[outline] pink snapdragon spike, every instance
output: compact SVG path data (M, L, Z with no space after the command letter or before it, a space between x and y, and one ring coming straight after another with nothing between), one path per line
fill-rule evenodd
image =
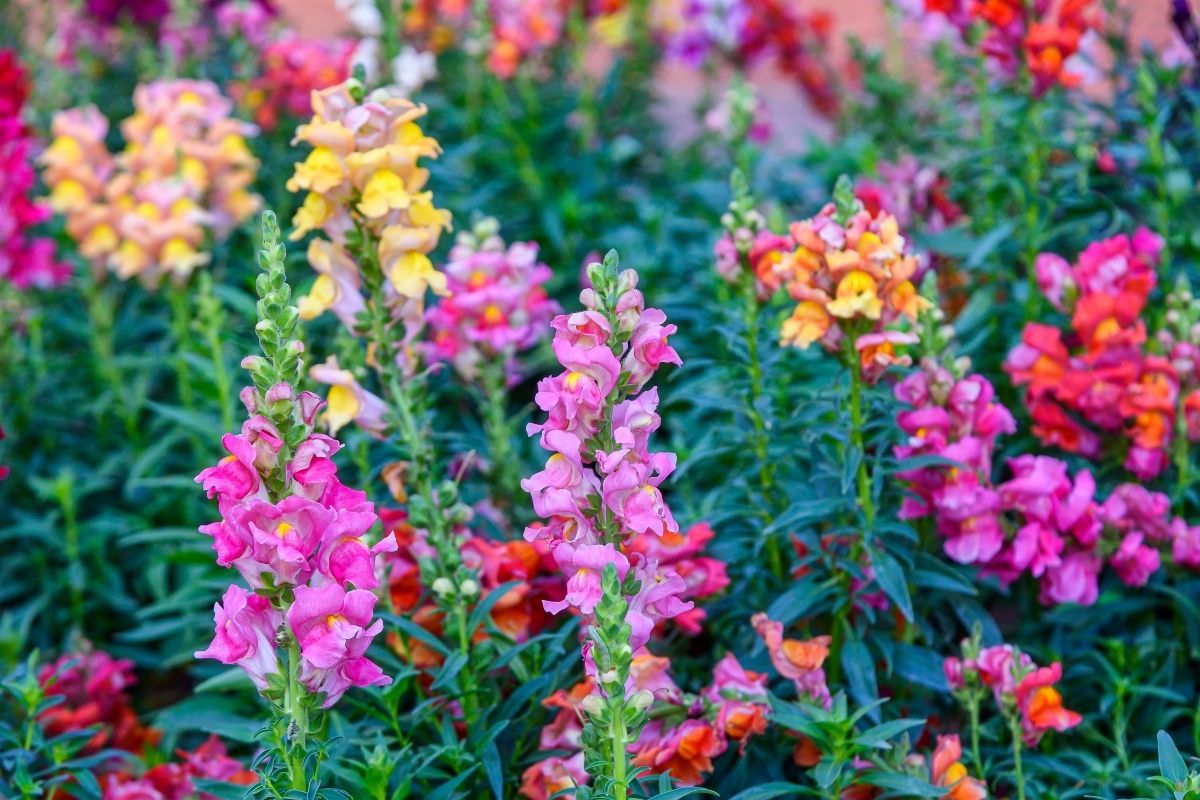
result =
M507 381L512 384L519 376L515 356L537 345L545 336L551 320L560 310L557 303L549 298L544 287L552 276L551 268L538 261L538 245L532 242L518 242L507 246L497 233L498 226L493 218L478 222L472 232L460 234L444 268L449 294L425 313L430 332L429 342L422 346L430 362L449 362L464 380L474 381L479 378L481 366L496 359L503 364Z
M22 120L22 113L31 89L27 72L15 51L0 48L0 171L5 177L0 183L0 279L21 291L33 288L52 288L64 284L71 276L70 266L57 260L53 239L31 236L31 229L50 217L50 208L32 200L37 177L31 164L35 146L33 132Z
M1171 514L1170 499L1136 484L1120 484L1102 501L1092 473L1085 469L1071 475L1066 462L1050 456L1029 454L1007 460L1008 480L993 482L993 456L1000 436L1017 431L1009 410L996 401L993 386L981 375L958 376L929 359L919 369L895 386L895 397L913 408L897 414L897 424L909 437L894 450L899 459L933 455L947 460L946 465L928 465L898 473L910 490L899 511L903 519L933 518L947 556L958 563L975 565L1008 584L1025 575L1039 580L1041 601L1048 606L1066 603L1092 605L1099 596L1099 580L1106 560L1126 586L1144 586L1160 568L1163 554L1169 551L1177 565L1193 568L1200 566L1191 554L1188 525Z
M378 581L375 558L397 549L394 533L373 544L366 539L378 516L364 494L340 483L333 457L342 446L337 440L312 430L323 402L310 392L295 392L293 383L299 376L302 345L292 337L298 313L288 303L291 294L283 276L283 248L278 243L279 233L273 215L264 218L264 273L258 282L260 322L257 327L265 356L251 356L242 361L255 383L240 394L249 416L240 434L226 434L221 441L229 456L196 476L210 498L216 498L222 519L199 529L212 538L218 565L236 569L253 592L232 584L214 610L216 629L212 644L195 655L241 667L258 689L276 698L286 672L328 709L351 687L385 685L391 681L365 654L383 623L372 618ZM281 667L280 648L288 650L289 670Z
M522 488L530 493L535 512L547 523L526 528L526 540L547 542L554 557L568 579L566 596L560 601L546 601L545 608L555 614L571 608L588 617L601 597L601 577L606 566L612 563L622 580L632 569L642 588L630 601L627 620L632 630L630 645L635 652L646 645L656 624L692 611L694 605L682 597L694 591L672 565L663 562L640 537L679 539L679 527L659 487L675 468L675 454L650 452L648 442L660 423L656 390L641 391L663 363L680 364L680 358L667 339L675 330L659 309L645 308L634 271L626 270L617 277L613 296L606 306L591 287L580 294L585 310L553 319L553 350L565 371L540 382L534 402L548 415L544 423L528 425L529 434L539 433L542 446L551 454L543 470L522 481Z

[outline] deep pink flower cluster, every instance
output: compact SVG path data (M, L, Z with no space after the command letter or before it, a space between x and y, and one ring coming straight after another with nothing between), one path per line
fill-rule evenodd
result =
M501 359L511 380L517 377L514 355L535 346L545 335L552 317L560 311L557 303L548 297L544 286L552 276L551 268L538 261L538 245L533 242L518 242L508 246L494 233L480 237L470 234L460 236L444 268L449 294L425 313L431 336L424 347L427 359L434 362L449 361L464 379L476 380L482 362Z
M10 50L0 50L0 278L22 291L33 287L48 288L64 284L70 278L70 267L56 259L54 242L50 238L29 236L29 229L49 218L50 209L31 200L36 177L31 162L33 143L32 133L20 118L30 90L28 76L16 54Z
M1054 686L1062 677L1061 663L1055 662L1047 667L1038 667L1029 656L1007 643L981 649L975 657L947 657L944 662L944 672L951 689L958 692L971 684L991 688L997 706L1002 710L1013 708L1020 714L1023 737L1027 745L1034 747L1048 730L1065 731L1081 723L1081 715L1062 706L1062 696Z
M680 358L667 339L675 330L660 309L646 308L632 269L620 274L613 303L602 310L595 290L586 288L579 297L586 310L554 318L553 350L565 371L539 382L535 402L548 415L545 423L528 425L529 434L540 433L541 446L552 453L543 470L522 481L522 487L530 493L536 513L548 522L526 528L526 540L546 539L557 564L568 577L566 597L545 607L555 614L569 607L588 617L601 597L601 575L610 563L623 581L631 570L640 582L640 592L630 600L627 621L632 629L630 645L635 652L645 646L656 623L691 610L693 604L680 599L689 586L681 575L652 556L626 550L630 541L641 533L660 537L680 532L659 487L676 467L675 454L649 451L649 438L660 426L657 389L640 392L662 363L680 364ZM585 663L591 672L590 648L585 644Z
M1143 227L1132 236L1119 235L1089 245L1073 265L1058 255L1043 252L1036 260L1037 279L1043 294L1055 308L1072 318L1068 332L1051 325L1030 322L1022 333L1022 341L1009 354L1004 367L1017 385L1026 387L1025 399L1035 423L1033 430L1043 442L1095 459L1102 451L1102 434L1129 440L1124 467L1141 479L1150 479L1166 469L1180 402L1180 375L1173 360L1148 352L1146 324L1140 316L1156 283L1163 240ZM1193 363L1185 358L1177 361L1182 366Z
M1175 562L1187 567L1200 565L1200 528L1189 528L1181 519L1172 517L1169 498L1136 484L1121 484L1101 503L1092 474L1084 469L1072 477L1065 462L1050 456L1026 455L1007 460L1011 478L1001 484L992 483L992 457L998 435L1016 431L1010 412L994 399L994 387L979 374L957 378L943 367L929 360L894 389L898 399L914 407L898 415L897 423L909 438L895 449L899 459L933 455L949 462L923 466L900 473L913 495L905 499L900 514L905 519L933 517L947 556L960 563L981 565L985 572L1010 583L1026 572L1041 581L1041 602L1048 604L1072 602L1089 605L1097 599L1099 574L1106 559L1126 585L1142 586L1161 565L1160 548L1171 547Z
M212 537L218 565L236 568L253 591L233 583L215 609L216 635L208 648L195 656L240 666L261 691L280 670L276 644L283 622L301 648L300 680L312 693L325 693L324 706L329 708L351 686L387 685L391 680L364 654L383 624L372 620L378 582L374 560L379 553L396 550L395 537L390 535L372 547L362 539L377 518L364 493L347 487L338 480L332 457L342 445L336 440L311 430L323 401L309 391L294 396L290 386L280 383L265 397L268 405L293 401L308 434L282 466L284 439L271 421L261 413L252 388L241 395L250 415L240 434L226 434L221 441L230 455L196 477L211 498L216 496L223 520L200 527L202 532ZM285 490L273 499L267 481L283 467ZM288 605L273 589L290 586L295 601Z

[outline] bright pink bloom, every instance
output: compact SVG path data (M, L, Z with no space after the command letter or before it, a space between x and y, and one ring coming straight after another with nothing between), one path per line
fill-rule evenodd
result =
M1159 551L1143 544L1144 536L1139 533L1130 533L1123 538L1118 549L1110 558L1110 562L1123 582L1130 586L1144 586L1152 575L1159 569L1161 560Z
M214 605L215 636L208 648L195 653L196 658L211 658L228 665L236 665L241 668L260 691L267 687L269 676L279 671L279 663L276 651L276 636L283 618L281 613L273 608L268 599L247 591L236 585L232 585L226 590L221 603Z
M295 601L287 613L287 622L300 644L302 657L301 680L311 691L325 693L324 708L331 707L350 686L389 685L391 681L376 664L366 657L365 653L374 637L383 629L382 620L371 621L376 599L372 592L361 589L347 591L337 584L331 584L318 588L300 586L295 589Z
M565 599L558 601L544 601L545 608L552 613L558 613L569 606L577 609L584 614L591 614L602 596L601 579L605 567L610 564L615 567L619 578L623 580L629 569L629 560L611 544L574 546L570 542L562 541L553 546L552 553L564 574L568 576Z
M1101 558L1093 553L1078 551L1064 557L1060 566L1047 570L1042 578L1040 598L1043 603L1075 603L1086 606L1094 604L1098 596L1098 578L1101 567Z

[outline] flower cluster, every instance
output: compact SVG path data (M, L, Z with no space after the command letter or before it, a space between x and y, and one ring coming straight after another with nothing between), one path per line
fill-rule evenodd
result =
M1079 50L1084 35L1096 26L1087 13L1095 0L1035 0L1031 3L1024 0L924 0L924 12L946 22L959 33L964 42L972 39L971 28L981 24L985 32L979 44L981 52L1000 73L1010 78L1023 74L1028 74L1035 97L1042 94L1055 84L1073 88L1081 82L1081 77L1070 69L1069 61Z
M1179 405L1179 375L1171 359L1147 352L1147 330L1141 314L1157 281L1156 271L1162 248L1162 239L1142 227L1132 237L1121 235L1088 245L1073 266L1060 256L1043 252L1036 260L1038 285L1053 307L1071 316L1068 334L1049 324L1029 323L1022 332L1021 343L1010 352L1004 366L1016 385L1026 387L1025 399L1034 422L1033 431L1042 442L1095 459L1101 452L1101 432L1129 438L1124 467L1143 480L1156 476L1167 466Z
M41 669L37 677L46 697L59 699L38 717L38 723L48 737L94 729L82 752L86 755L123 751L138 755L158 745L163 731L144 726L131 706L128 691L136 682L132 661L115 659L103 651L90 650L65 655ZM125 772L125 762L116 758L101 758L92 769L102 788L104 800L183 800L197 796L193 779L215 780L247 786L257 782L257 776L240 762L228 756L223 742L215 734L193 751L177 750L180 761L157 764L138 776ZM201 800L210 800L211 795L200 793Z
M677 784L689 786L701 784L705 774L713 772L713 760L735 743L743 753L750 739L766 730L770 711L766 675L744 669L733 653L727 653L715 666L711 682L696 694L685 693L670 675L670 660L643 652L633 658L628 681L629 693L644 692L653 697L650 708L653 721L646 725L632 747L633 765L647 768L651 774L669 773ZM539 743L542 751L566 752L539 760L524 771L520 794L531 800L546 800L556 792L586 783L589 777L583 767L581 744L584 712L596 686L590 678L567 691L559 690L542 702L547 709L557 710L554 717L542 730Z
M29 230L49 217L50 210L32 200L35 177L30 161L33 142L31 132L22 121L21 116L30 91L28 75L14 51L0 49L0 278L21 291L33 287L47 288L60 285L70 278L70 267L56 259L54 242L48 238L30 236Z
M522 481L522 487L530 493L536 513L548 523L526 528L526 540L547 540L556 563L569 578L565 598L546 607L554 613L571 608L586 616L593 612L601 594L601 573L611 563L622 581L632 572L642 589L629 605L630 647L635 652L647 643L655 623L688 611L692 605L679 599L688 587L682 576L652 558L630 551L629 542L639 534L663 536L680 532L659 487L675 468L675 455L649 451L649 438L659 426L657 389L641 392L662 363L680 364L679 356L667 341L675 329L659 309L645 308L635 272L627 269L608 286L585 289L580 298L586 310L554 318L554 352L565 371L539 382L534 402L548 415L545 423L528 425L529 434L539 433L542 447L552 453L543 470Z
M118 772L104 776L102 800L189 800L197 797L201 800L216 800L216 796L205 792L197 792L194 780L217 781L243 786L250 786L258 782L258 775L228 754L222 741L215 734L192 751L176 750L180 761L156 764L139 775Z
M703 65L717 56L746 68L770 57L781 72L797 81L814 108L829 116L837 111L839 102L828 67L823 59L831 28L831 18L826 12L805 10L791 0L658 0L651 9L652 25L665 44L667 54L694 68Z
M1136 484L1121 484L1101 503L1092 474L1084 469L1072 477L1065 462L1048 456L1024 455L1007 461L1011 477L1003 483L992 484L992 458L998 436L1015 432L1015 422L1005 407L995 400L993 387L982 375L957 376L928 358L917 371L895 386L896 397L913 408L898 414L897 423L909 438L895 449L900 459L931 455L945 460L945 465L928 465L900 472L912 494L905 499L899 515L906 519L933 518L947 556L960 563L978 565L1007 583L1027 572L1041 582L1041 602L1051 604L1071 602L1089 605L1096 601L1101 568L1106 559L1123 582L1132 586L1144 585L1161 564L1160 548L1170 548L1177 563L1193 567L1200 559L1196 546L1200 531L1171 516L1169 498Z
M830 203L813 218L791 224L785 252L771 259L774 275L799 303L782 328L782 343L806 349L817 340L830 352L842 352L857 360L867 380L875 380L890 364L911 364L907 356L897 355L896 346L916 342L915 335L892 327L903 322L913 323L929 302L919 294L913 281L919 261L909 253L895 216L884 212L871 214L854 197L849 181L841 180L835 195L835 203Z
M894 216L901 229L908 230L917 227L931 233L943 231L962 218L964 210L948 196L949 181L935 166L921 163L913 154L906 153L894 162L881 162L877 167L878 179L860 178L854 186L855 195L870 215L877 216L886 211Z
M310 117L313 112L311 97L313 92L343 82L349 75L353 45L345 40L317 40L292 34L265 44L260 54L260 64L255 78L232 85L231 94L240 106L248 111L263 130L272 131L279 125L282 117L301 119Z
M990 689L998 709L1004 715L1018 717L1024 741L1028 746L1035 746L1049 730L1064 731L1079 725L1081 718L1079 714L1064 707L1062 695L1054 686L1062 677L1061 663L1055 662L1047 667L1040 667L1026 654L1008 643L979 649L969 639L964 645L962 658L952 656L945 659L944 672L950 688L956 692L984 689Z
M553 276L550 268L537 260L538 246L533 242L513 243L507 247L497 233L498 226L493 218L477 224L474 231L460 234L444 268L449 294L425 313L430 335L424 350L429 362L450 362L461 376L468 381L477 380L482 362L500 360L511 380L517 378L516 355L535 346L549 329L549 321L559 310L557 303L548 297L543 285Z
M298 128L295 142L304 142L313 148L288 182L290 191L307 190L305 201L295 216L293 238L299 238L310 231L321 230L328 238L311 241L308 260L319 275L309 294L300 300L301 317L310 319L330 309L353 331L355 315L364 308L362 270L374 269L386 279L388 296L420 303L428 289L444 294L447 278L435 269L427 254L436 247L442 231L450 226L450 213L434 207L431 192L423 190L430 173L418 164L419 159L436 157L441 151L437 142L424 134L416 121L425 114L425 108L399 98L364 99L360 84L353 79L312 94L313 119Z
M371 621L377 595L376 555L397 548L394 537L386 537L372 547L363 538L377 518L364 493L347 487L338 480L333 457L341 446L336 440L311 430L322 402L315 394L293 390L299 376L302 345L292 336L298 316L283 274L283 251L272 216L264 219L264 273L258 281L260 322L256 328L266 356L248 356L243 362L255 382L240 395L250 415L240 434L226 434L221 442L230 455L196 477L211 499L216 496L222 519L199 529L212 538L218 564L236 569L251 589L232 583L215 609L216 633L211 645L196 656L239 666L264 695L276 699L283 687L276 641L292 642L290 669L306 690L329 707L351 686L387 685L391 681L364 653L382 628L382 620Z
M232 106L215 85L206 81L164 79L138 86L133 96L135 113L120 124L126 147L115 157L104 146L109 123L94 105L61 112L53 120L54 140L40 158L53 209L66 216L67 231L78 244L80 253L98 266L106 266L124 280L135 276L154 287L167 275L182 281L210 258L206 250L211 237L222 238L259 208L261 199L250 190L259 166L245 140L254 127L229 116Z
M47 697L60 697L61 702L45 710L39 717L38 722L50 737L98 726L84 748L84 753L94 753L106 750L121 750L137 754L161 740L161 731L143 726L131 705L128 691L136 682L132 661L114 658L104 651L92 650L65 655L44 666L38 676Z

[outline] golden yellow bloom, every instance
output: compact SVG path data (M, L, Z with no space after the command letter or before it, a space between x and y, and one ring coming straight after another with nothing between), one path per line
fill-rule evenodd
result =
M879 320L882 310L882 302L877 294L878 287L874 277L860 270L852 270L839 282L836 292L836 298L827 305L828 312L835 316L848 319L857 316L861 316L871 320Z
M333 305L338 299L339 291L336 283L330 275L322 274L317 277L308 294L298 299L298 309L300 318L307 321L316 318Z
M806 349L814 342L822 338L828 331L832 323L832 319L821 304L815 301L808 300L798 304L789 319L785 320L781 329L781 343L786 346L795 346Z
M387 276L394 289L402 296L410 298L419 298L424 296L427 288L440 295L448 294L446 276L436 270L428 256L423 253L410 251L398 255L387 268Z
M387 215L390 211L408 208L411 198L405 187L405 181L394 172L385 169L375 173L368 181L362 192L362 197L358 207L359 211L369 218L378 218Z
M317 147L309 155L303 163L296 164L295 174L286 187L293 192L301 188L321 193L327 193L340 185L346 177L346 170L341 161L333 151L325 147Z
M323 415L324 420L329 426L331 435L335 435L340 428L353 421L358 415L362 405L352 389L345 386L335 384L331 386L327 394L327 406Z
M63 180L54 186L48 201L52 209L59 213L68 212L78 208L87 203L89 199L87 191L79 181L69 178Z
M915 322L919 313L930 308L932 304L928 299L921 296L912 282L905 279L889 293L889 303L897 311Z
M93 227L80 244L80 253L86 258L91 259L102 258L116 249L119 243L119 239L114 228L109 223L102 223Z
M299 239L309 232L320 228L333 215L334 207L325 197L315 192L309 192L303 204L297 211L292 220L294 230L289 238L293 240Z

